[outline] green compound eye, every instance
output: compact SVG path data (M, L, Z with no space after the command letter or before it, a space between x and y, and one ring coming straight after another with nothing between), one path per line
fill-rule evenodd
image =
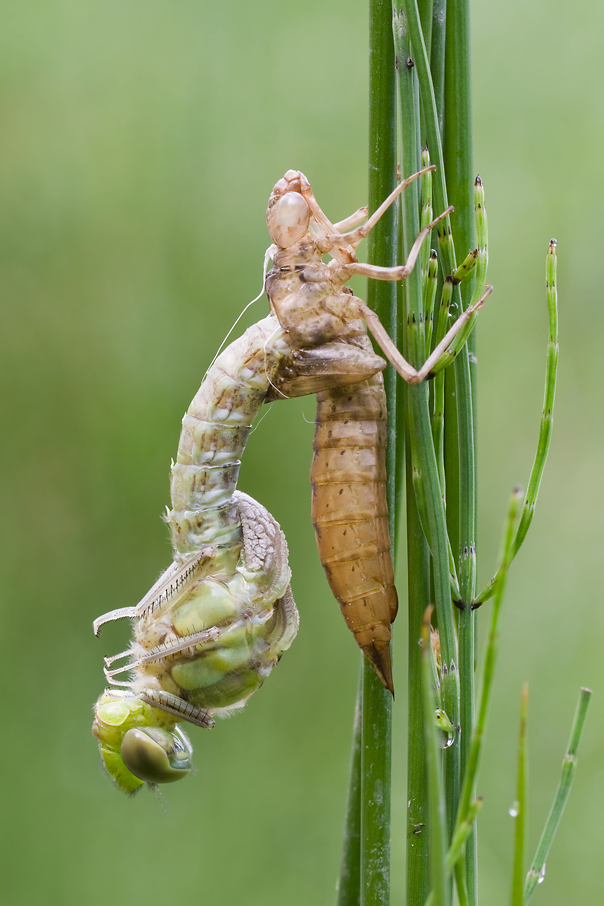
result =
M192 749L187 737L178 730L173 733L157 728L137 729L129 729L121 743L121 756L129 771L143 781L154 784L173 782L186 776L192 767L191 757Z

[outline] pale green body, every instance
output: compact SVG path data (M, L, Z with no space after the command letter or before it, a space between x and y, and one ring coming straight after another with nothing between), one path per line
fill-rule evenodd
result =
M109 683L127 687L123 690L108 688L96 704L93 731L99 741L104 764L119 787L131 793L145 782L171 781L185 775L190 766L191 747L185 735L175 727L181 720L211 728L215 716L224 716L240 708L267 677L297 633L298 617L289 586L290 576L285 538L272 516L255 500L235 490L241 457L251 426L283 357L289 350L289 339L272 315L251 327L214 361L185 416L177 458L172 468L172 509L168 514L175 554L173 563L137 607L113 611L95 621L95 632L106 621L127 616L134 620L134 640L130 650L105 661ZM133 679L119 683L114 677L129 671ZM110 669L119 659L127 660L123 666Z

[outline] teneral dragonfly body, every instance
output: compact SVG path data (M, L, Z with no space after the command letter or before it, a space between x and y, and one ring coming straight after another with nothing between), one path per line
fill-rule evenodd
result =
M137 607L114 611L96 619L95 632L103 623L126 616L134 620L134 640L129 650L106 660L106 675L111 685L97 702L93 732L99 741L103 762L120 788L130 792L147 783L169 782L185 775L190 767L191 746L177 724L183 721L210 728L216 718L240 709L267 677L296 634L299 619L291 593L287 546L281 529L265 508L249 497L235 490L241 457L249 431L283 355L289 351L289 339L272 315L250 328L215 360L185 416L177 458L172 469L172 507L167 516L173 537L174 561ZM122 683L116 678L127 671L132 678Z

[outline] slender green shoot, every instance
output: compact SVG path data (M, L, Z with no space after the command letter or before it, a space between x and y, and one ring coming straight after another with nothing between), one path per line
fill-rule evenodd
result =
M476 249L468 253L468 254L464 260L458 267L452 276L454 282L459 283L472 272L476 264L479 252L480 250Z
M449 870L452 870L462 855L462 851L466 841L473 829L473 825L481 808L483 803L482 798L479 797L470 804L466 817L457 827L447 855L447 865Z
M434 218L432 202L432 171L428 171L422 175L421 184L420 202L421 206L420 227L422 230L430 224ZM421 274L425 278L427 271L428 262L431 254L430 244L427 240L423 245L420 254L420 259ZM425 148L421 156L421 165L422 169L430 165L429 154ZM424 315L426 319L429 315L424 305Z
M519 505L522 493L519 489L515 489L511 496L508 512L503 534L500 559L501 565L500 570L501 578L498 584L491 619L491 623L485 655L483 683L478 716L471 744L467 767L463 782L455 832L468 817L471 806L472 791L476 780L489 708L498 648L498 624L505 586L505 580L511 559L512 544L517 525Z
M426 278L424 282L424 300L423 305L426 321L426 358L431 350L431 344L433 332L434 316L434 307L437 290L438 280L438 263L436 251L432 249L430 253L427 269Z
M432 435L428 385L424 382L410 387L407 392L409 433L413 468L421 480L422 494L416 497L418 509L422 508L421 521L426 528L432 556L433 595L440 638L443 664L442 699L443 707L452 723L457 726L459 719L459 675L457 669L457 646L453 613L445 511ZM410 59L409 44L408 16L394 12L394 40L399 69L401 116L401 165L405 174L416 171L421 151L418 132L418 72L414 66L405 63ZM405 301L406 339L403 351L408 360L417 367L424 359L426 346L422 307L423 299L420 275L415 268L405 283ZM459 794L459 744L445 750L445 786L450 831L453 827ZM413 186L401 197L401 219L405 248L409 247L419 230L419 202ZM433 187L438 181L436 172Z
M463 863L460 859L454 866L454 872L457 895L459 906L469 906L468 895Z
M363 668L361 781L360 906L387 906L390 894L391 730L392 696L383 686L365 658ZM391 0L369 0L369 212L374 212L396 186L396 93ZM387 430L387 493L390 516L390 537L395 538L394 523L396 485L400 472L396 465L398 452L400 458L403 445L396 442L396 376L391 368L385 377L388 413ZM390 267L396 263L397 249L396 210L394 205L386 211L368 237L368 262ZM396 285L374 280L369 282L367 300L396 344L397 338Z
M447 846L445 803L442 785L440 751L437 725L435 719L435 703L431 660L430 617L433 607L428 607L426 612L422 629L422 684L425 716L425 729L428 778L429 823L430 833L430 866L432 901L434 906L446 906L450 901L450 890L447 880L446 858Z
M525 841L527 822L527 727L528 705L528 684L524 683L522 691L517 774L517 784L516 801L510 812L515 820L513 874L512 883L511 906L523 906L524 886L524 863Z
M549 449L553 425L553 414L555 395L558 359L558 331L557 286L556 282L557 272L556 240L551 240L546 260L546 286L549 326L549 337L547 354L544 401L536 455L528 484L521 518L512 548L512 559L516 556L525 538L533 517L543 473ZM500 575L498 571L477 597L475 603L482 603L494 594Z
M445 378L444 371L436 374L433 383L433 400L432 429L437 460L439 479L443 496L446 497L446 486L444 452L444 427L445 405ZM435 345L439 344L444 337L447 327L449 310L453 291L453 279L449 275L444 281L442 285L435 341Z
M443 131L445 62L446 16L447 0L434 0L433 7L433 22L431 42L430 64L435 96L435 109L437 113L437 123L441 139Z
M467 902L467 895L463 873L463 867L460 862L463 852L463 848L467 839L472 832L474 823L483 803L481 798L477 798L471 804L466 820L461 823L457 829L446 856L446 867L448 876L455 871L455 875L459 902L459 906L464 906ZM424 906L433 906L434 899L431 893Z
M391 799L390 787L391 773L391 710L392 696L378 678L369 662L363 658L363 694L361 772L362 777L361 798L361 906L388 906L390 891L390 821Z
M425 531L428 521L424 511L420 522L420 498L417 492L423 493L422 469L415 455L417 438L412 440L407 427L414 428L413 410L417 408L416 389L406 386L404 392L407 487L406 492L407 524L407 559L414 566L408 570L408 697L407 797L407 861L406 882L408 906L423 906L430 889L428 782L426 761L425 712L421 693L423 660L419 644L425 611L431 599L430 586L430 560ZM418 102L415 70L408 65L410 53L404 19L395 11L393 21L401 113L401 169L405 175L416 171L420 151L417 114ZM400 260L404 260L416 236L419 217L417 187L414 183L401 199ZM416 315L415 324L424 304L419 273L417 267L400 287L404 325L410 319L412 310ZM410 361L425 359L425 339L420 350L412 346L419 333L404 329L401 336L403 354ZM421 396L425 391L418 388Z
M474 209L477 239L477 248L468 255L452 276L453 283L458 283L475 271L475 276L473 293L469 307L477 303L486 289L486 274L488 262L488 238L487 219L482 180L477 176L474 186ZM472 332L476 318L478 312L475 312L456 336L434 370L434 372L445 368L452 362L468 340Z
M587 710L591 696L591 689L581 688L566 754L563 760L561 777L551 809L531 867L527 875L526 884L524 892L524 905L529 902L538 884L542 882L545 876L546 860L559 824L572 784L577 764L577 751L583 729Z
M362 741L361 733L362 677L361 672L354 717L351 768L346 811L342 859L339 879L337 885L337 906L360 906L360 881L361 877L360 856L361 812L361 763Z

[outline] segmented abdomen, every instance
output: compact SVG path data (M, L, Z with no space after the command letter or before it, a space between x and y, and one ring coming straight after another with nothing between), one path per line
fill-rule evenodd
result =
M264 400L283 355L289 348L289 340L272 314L251 327L219 356L208 371L184 418L176 462L172 466L171 490L172 508L166 517L171 527L174 550L178 553L190 552L212 543L227 544L240 542L240 519L232 499L237 483L241 457L255 417Z
M339 603L343 615L357 642L389 689L393 689L390 654L391 624L397 613L397 594L394 585L389 533L386 488L386 400L381 373L366 381L318 394L314 455L311 471L312 495L312 516L319 552L332 591Z

